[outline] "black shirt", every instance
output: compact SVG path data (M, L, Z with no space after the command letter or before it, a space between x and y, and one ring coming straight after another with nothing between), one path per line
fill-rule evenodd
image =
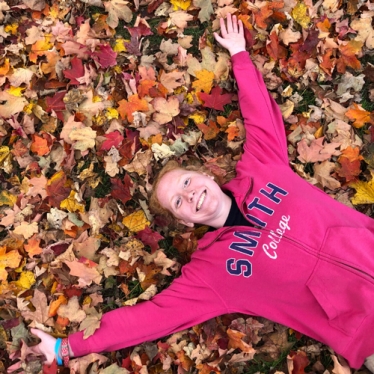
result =
M227 218L224 224L224 226L251 226L253 227L254 225L247 221L247 219L242 215L236 202L236 201L233 196L230 192L226 191L225 193L230 197L232 202L228 217Z

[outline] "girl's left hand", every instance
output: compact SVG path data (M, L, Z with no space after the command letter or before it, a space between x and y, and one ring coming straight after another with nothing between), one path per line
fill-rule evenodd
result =
M33 347L36 353L41 354L44 356L47 364L50 365L56 357L54 351L56 343L56 339L52 336L40 330L33 328L32 327L31 331L34 335L38 336L41 340L41 342L37 345Z
M232 56L237 53L245 51L246 41L245 41L243 24L240 20L238 21L236 15L232 16L229 12L226 19L227 21L227 28L223 18L220 19L221 37L215 31L214 35L215 39L225 48L229 51L230 55Z

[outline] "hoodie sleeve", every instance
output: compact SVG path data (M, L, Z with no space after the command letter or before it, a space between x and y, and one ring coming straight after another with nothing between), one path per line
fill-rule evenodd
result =
M251 154L264 163L284 163L288 164L287 147L284 125L281 113L279 107L269 93L260 73L254 66L247 52L241 52L232 56L233 69L239 90L239 102L246 130L246 139L243 158L247 154Z
M83 339L83 332L78 332L69 336L69 343L75 357L93 353L116 350L153 340L190 327L214 317L228 312L227 308L219 296L195 274L186 265L183 269L182 276L174 280L170 287L163 291L152 299L133 306L122 307L107 313L102 316L100 328L94 334L87 339Z

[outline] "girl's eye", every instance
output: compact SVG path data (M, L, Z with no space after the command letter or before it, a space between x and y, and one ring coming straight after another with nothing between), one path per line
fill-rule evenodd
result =
M185 180L184 183L184 187L187 187L188 186L190 182L190 178L189 178Z
M176 206L178 209L181 204L181 198L178 198L176 201Z

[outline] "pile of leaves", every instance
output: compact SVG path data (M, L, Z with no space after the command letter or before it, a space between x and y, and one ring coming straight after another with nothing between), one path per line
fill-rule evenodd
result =
M311 0L248 1L226 0L133 0L63 0L0 0L0 371L40 373L43 362L30 347L37 342L27 329L34 326L60 338L81 329L88 337L99 327L102 314L109 310L147 300L167 286L188 260L205 228L186 231L163 218L152 216L148 208L148 200L155 174L169 158L210 171L223 183L232 178L245 136L228 54L214 42L213 33L219 29L218 19L230 13L237 15L244 23L248 48L269 89L281 108L289 141L289 158L295 172L336 199L368 215L373 215L374 191L374 114L373 4L369 1ZM292 373L317 372L349 372L326 347L289 329L266 320L228 314L159 341L103 355L93 354L70 361L70 372L132 373L244 373L286 371ZM44 372L57 372L54 364Z

